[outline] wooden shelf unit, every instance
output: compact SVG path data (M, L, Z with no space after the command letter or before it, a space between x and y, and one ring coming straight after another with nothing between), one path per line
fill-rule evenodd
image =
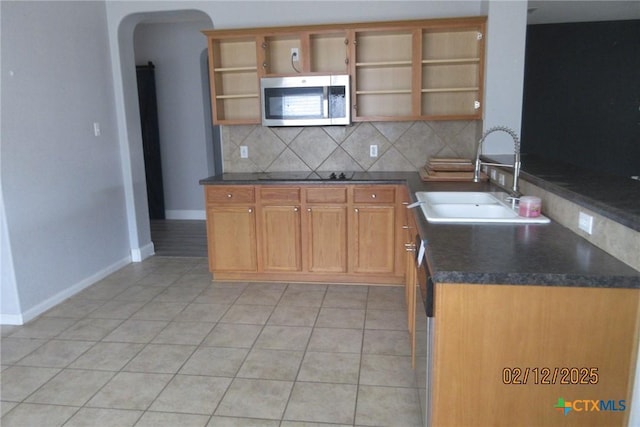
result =
M482 102L484 51L484 25L473 25L469 27L451 28L424 28L421 33L420 42L421 59L420 64L420 98L421 116L434 116L466 115L470 118L480 118Z
M356 59L352 77L354 100L353 120L357 121L367 118L376 118L412 115L412 66L413 62L412 45L412 33L410 28L395 28L387 29L374 27L354 32L353 55Z
M247 36L233 36L231 37L209 38L209 57L212 107L215 112L216 123L251 123L260 115L259 76L257 62L256 37Z
M214 120L215 124L239 124L260 123L260 105L259 82L261 77L306 74L350 74L352 90L352 121L453 120L469 120L482 118L484 66L484 37L486 17L460 18L322 25L202 31L208 37L211 87ZM292 62L291 49L299 49L299 61Z

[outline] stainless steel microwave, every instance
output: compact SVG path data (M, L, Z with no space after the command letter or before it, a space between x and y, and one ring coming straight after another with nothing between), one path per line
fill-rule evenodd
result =
M313 75L311 76L272 77L265 77L261 79L262 120L263 126L303 126L350 125L350 94L349 75Z

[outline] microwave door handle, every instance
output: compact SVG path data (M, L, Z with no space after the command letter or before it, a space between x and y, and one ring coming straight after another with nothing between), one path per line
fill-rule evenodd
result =
M329 118L329 114L328 95L328 89L330 89L326 86L323 86L323 118Z

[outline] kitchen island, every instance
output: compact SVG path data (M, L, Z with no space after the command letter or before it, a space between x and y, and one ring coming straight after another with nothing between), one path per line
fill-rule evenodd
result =
M640 310L640 273L557 223L542 225L434 225L427 222L417 209L414 215L420 239L426 242L426 275L418 275L417 290L415 324L411 329L416 338L417 374L423 388L426 417L436 426L493 425L513 426L518 425L626 425L637 357ZM481 191L496 190L490 183L422 183L417 173L354 173L349 185L405 185L412 202L416 191ZM343 186L346 182L295 177L266 180L259 174L225 174L200 181L205 186L228 185L311 185L321 187Z

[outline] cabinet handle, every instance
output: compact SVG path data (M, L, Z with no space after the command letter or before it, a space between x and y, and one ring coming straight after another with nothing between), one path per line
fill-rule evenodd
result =
M348 45L349 41L348 38L345 38L344 40L344 44L347 45Z
M298 207L294 207L294 212L298 212L299 208L298 210Z
M371 197L371 198L375 199L376 198L376 194L372 194Z
M403 224L402 229L408 230L406 229L410 229L413 228L408 226L408 225L404 225Z
M415 247L409 248L407 246L406 251L409 252L415 252L416 250L416 248Z
M356 208L353 210L357 213L360 211L358 210L360 209Z
M228 195L227 193L227 198L232 198L232 194L230 192Z
M261 46L262 46L263 49L266 49L267 45L266 42L263 42Z
M311 208L307 208L307 211L310 212L313 210Z
M404 201L400 204L405 205L409 205L409 202Z
M262 64L263 68L267 68L267 65L269 65L265 62Z
M253 211L252 207L251 209L250 207L248 210L249 213L252 213Z

